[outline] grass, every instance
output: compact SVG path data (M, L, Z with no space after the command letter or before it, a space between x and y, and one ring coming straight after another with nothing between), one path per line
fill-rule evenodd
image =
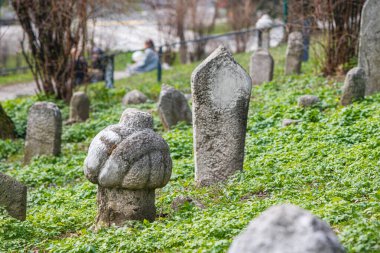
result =
M116 89L106 90L101 83L89 86L89 95L91 99L91 117L87 122L63 127L62 154L58 157L37 157L29 166L22 166L22 161L27 109L36 101L47 99L42 97L22 98L5 102L3 107L15 122L20 138L15 141L0 141L0 171L16 178L29 187L27 221L20 222L9 217L4 211L0 212L0 252L28 252L32 251L51 252L226 252L233 238L255 217L272 205L283 203L293 203L310 211L330 224L348 252L380 252L380 133L380 93L347 107L340 107L339 100L341 83L314 75L313 59L303 66L303 74L298 76L283 76L285 47L271 49L276 63L274 80L253 89L249 113L245 156L244 171L222 184L206 188L197 188L194 184L194 167L192 147L192 126L181 124L169 132L164 132L154 108L160 89L154 72L136 76L116 82ZM162 217L153 222L127 222L124 227L103 229L95 233L91 230L96 214L96 186L88 182L83 175L83 163L90 141L101 129L117 122L124 108L120 102L124 92L138 88L151 99L147 103L136 107L142 110L153 111L155 130L160 133L169 144L173 161L173 174L168 185L157 191L156 203L158 212ZM163 82L172 85L186 93L190 92L190 74L197 64L182 65L164 72ZM313 94L319 96L322 102L313 108L303 109L297 107L297 97L304 94ZM189 196L202 203L206 207L202 209L191 204L185 204L178 210L171 209L171 202L180 195ZM283 118L302 119L301 124L284 128L280 126ZM235 59L243 66L248 69L249 54L239 54ZM59 101L64 119L68 118L68 107Z

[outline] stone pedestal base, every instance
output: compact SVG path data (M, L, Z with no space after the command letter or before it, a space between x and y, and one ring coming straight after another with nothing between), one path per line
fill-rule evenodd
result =
M145 220L154 221L156 216L155 199L155 193L154 189L150 190L137 190L115 189L103 188L98 186L97 200L98 208L98 212L96 224L96 227L108 227L112 225L122 226L126 220Z

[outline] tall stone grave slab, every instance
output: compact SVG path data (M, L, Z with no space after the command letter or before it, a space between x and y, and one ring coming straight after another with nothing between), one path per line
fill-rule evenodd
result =
M250 65L250 77L251 75L253 85L261 85L262 83L271 81L273 78L274 61L272 57L269 52L265 49L259 49L254 52L254 53L251 58Z
M355 67L348 72L346 76L344 85L342 88L342 94L340 102L344 106L348 105L352 103L356 100L364 99L365 95L366 84L367 82L365 73L363 69L358 67Z
M75 92L72 97L70 103L70 117L69 122L81 122L86 121L89 117L90 105L90 101L87 95L83 92Z
M364 5L362 12L361 19L360 35L359 50L359 67L363 68L368 78L366 89L366 96L380 91L380 24L380 0L367 0Z
M180 121L186 122L191 124L192 120L192 113L187 101L186 97L179 91L167 85L163 84L160 94L158 105L158 111L160 118L165 130L169 130L172 126L176 125Z
M61 145L62 121L61 117L61 113L59 109L54 103L48 102L36 102L30 109L28 115L26 139L25 143L24 158L24 162L25 164L29 163L34 156L43 155L57 155L60 153Z
M263 212L260 216L256 218L249 224L248 228L235 238L228 252L231 253L296 253L344 253L345 249L341 246L337 237L328 224L304 210L296 206L288 204L274 206Z
M289 34L288 41L288 45L286 53L285 73L286 75L295 74L300 74L301 70L302 58L301 59L303 52L303 40L302 33L300 32L293 32Z
M242 170L244 155L244 148L246 131L248 108L251 94L252 82L249 76L239 64L235 62L230 52L222 46L217 49L193 71L191 81L191 86L193 98L193 112L195 167L195 179L198 186L207 186L224 180L236 172Z
M27 187L17 181L11 177L4 174L0 173L0 206L5 207L10 216L20 220L25 220L26 216L27 200Z

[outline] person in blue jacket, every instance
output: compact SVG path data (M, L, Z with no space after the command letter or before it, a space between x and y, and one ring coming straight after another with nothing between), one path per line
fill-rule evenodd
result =
M152 71L156 69L159 63L159 57L157 53L154 48L154 44L152 40L150 39L146 41L145 40L144 49L145 47L144 52L137 51L132 55L132 59L136 62L135 63L128 67L127 70L128 74L130 75Z

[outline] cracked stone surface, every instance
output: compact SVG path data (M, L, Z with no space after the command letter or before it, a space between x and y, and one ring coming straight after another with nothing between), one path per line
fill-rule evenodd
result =
M27 199L27 187L17 181L11 177L4 174L0 173L0 206L5 207L10 216L23 221L26 217Z

